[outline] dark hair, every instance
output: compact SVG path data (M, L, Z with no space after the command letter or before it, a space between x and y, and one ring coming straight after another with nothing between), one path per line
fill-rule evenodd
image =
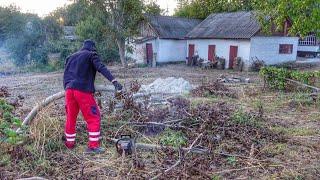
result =
M85 40L83 44L83 47L81 48L86 49L90 51L96 51L96 49L95 42L93 40L87 39L89 40Z

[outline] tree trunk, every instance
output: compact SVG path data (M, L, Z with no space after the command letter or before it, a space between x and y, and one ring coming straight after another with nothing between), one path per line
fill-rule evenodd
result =
M124 67L126 68L127 67L127 63L125 57L125 40L120 38L120 39L115 40L117 41L117 44L118 46L120 59L123 66Z

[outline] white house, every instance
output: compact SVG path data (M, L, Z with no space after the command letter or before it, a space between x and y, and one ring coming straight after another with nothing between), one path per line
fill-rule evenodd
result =
M191 57L196 53L202 58L207 60L214 61L214 55L225 58L226 60L226 68L232 68L235 57L241 57L243 60L246 68L250 66L251 62L256 59L262 60L269 65L292 61L296 61L298 42L298 37L290 37L285 35L285 33L274 33L271 35L264 35L261 31L261 27L253 12L234 12L232 13L218 13L212 14L199 24L191 31L186 35L187 39L188 49L186 56Z
M176 62L181 61L185 61L187 52L187 41L185 38L186 34L192 30L195 26L201 22L201 20L195 19L174 17L168 16L163 16L145 15L145 20L140 26L140 37L137 37L134 43L130 44L133 46L133 53L127 53L127 56L133 58L138 63L144 63L151 64L153 59L155 58L157 63Z

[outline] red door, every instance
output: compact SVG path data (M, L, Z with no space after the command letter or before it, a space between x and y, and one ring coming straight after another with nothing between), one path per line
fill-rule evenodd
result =
M148 64L152 63L153 57L153 51L152 44L150 43L146 43L146 54L147 64Z
M189 44L188 58L189 57L190 58L194 56L195 46L194 44Z
M238 46L230 46L229 61L229 68L232 69L233 68L234 60L237 56L238 50Z
M209 45L208 48L208 60L212 62L215 61L215 45Z
M194 56L195 50L195 45L193 44L189 44L188 51L188 58L187 65L192 65L192 57Z

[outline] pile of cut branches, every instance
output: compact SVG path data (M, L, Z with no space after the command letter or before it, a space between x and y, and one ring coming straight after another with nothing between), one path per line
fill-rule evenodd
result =
M135 102L119 112L125 116L119 116L114 121L120 121L127 115L126 122L119 127L112 137L122 134L131 134L138 139L148 139L148 144L156 150L155 158L157 159L156 166L163 170L155 171L150 171L147 176L149 178L153 177L174 178L206 178L210 177L226 168L233 169L244 167L250 161L251 165L256 168L262 160L265 164L260 168L263 168L268 165L269 154L264 153L262 149L270 143L281 142L286 142L285 138L282 134L271 131L265 123L264 117L258 112L246 112L237 106L224 103L202 104L192 107L190 101L184 98L179 97L177 98L168 98L168 106L153 107L146 104L140 104ZM213 88L228 91L226 87L217 84L208 86ZM132 178L145 176L146 175L138 171L136 174L129 174ZM144 166L145 171L155 165L149 164ZM237 177L234 173L227 174L226 177ZM161 137L154 140L147 138L151 135L154 137ZM244 172L240 171L236 173L240 175ZM146 153L143 151L137 151L137 153ZM173 148L177 146L181 148Z
M10 94L8 90L8 87L4 86L0 87L0 97L8 97Z
M286 141L282 135L271 131L265 123L264 116L256 112L247 112L236 106L221 102L210 104L191 105L190 100L180 97L163 97L167 103L155 105L149 96L142 97L138 100L134 98L134 92L138 92L140 85L135 81L127 92L119 95L118 99L111 104L114 108L106 107L110 113L106 119L102 121L102 127L103 145L108 147L106 153L96 157L89 157L78 152L82 150L87 141L86 128L85 123L79 122L77 126L77 146L75 151L68 151L64 148L63 143L60 139L63 134L63 126L64 122L61 117L54 118L50 116L58 104L53 104L41 112L30 127L30 138L24 145L5 152L1 162L5 160L6 164L2 164L0 176L13 178L28 176L35 176L77 179L97 178L98 179L119 178L138 179L136 178L153 179L161 178L166 179L208 179L213 178L217 175L221 175L226 178L233 178L262 172L276 171L276 168L268 169L271 155L264 153L263 148L272 143ZM126 157L114 155L114 145L104 140L118 138L122 134L129 134L136 140L136 144L144 145L149 151L137 148L133 155ZM212 88L226 91L225 86ZM114 109L120 101L123 108ZM20 172L26 172L22 176Z
M233 98L236 98L237 96L236 92L235 92L228 88L223 84L219 82L215 81L213 82L205 83L192 90L191 92L193 96L203 97L214 96L225 96Z

